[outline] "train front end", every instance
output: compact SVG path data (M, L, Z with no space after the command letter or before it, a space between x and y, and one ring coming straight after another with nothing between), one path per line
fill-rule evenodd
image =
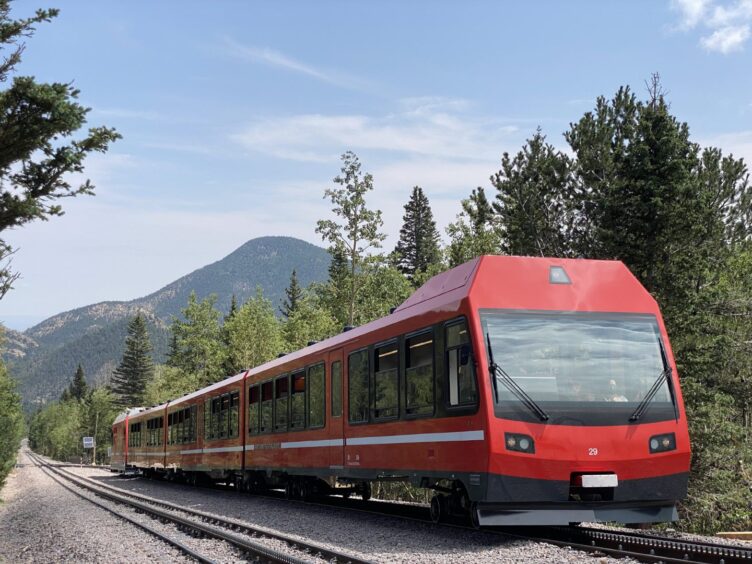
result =
M477 504L475 516L481 526L568 524L574 522L612 521L624 523L664 522L677 519L676 503L686 495L690 458L689 438L677 371L666 331L656 302L621 262L514 257L483 257L469 297L475 324L474 336L488 421L489 465L484 499Z

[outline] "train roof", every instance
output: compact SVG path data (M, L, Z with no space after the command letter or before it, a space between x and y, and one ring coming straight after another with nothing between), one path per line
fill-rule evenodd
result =
M192 392L168 402L171 407L176 405L193 399L206 393L216 390L233 383L242 381L248 371L244 371L235 375L234 375L196 391Z
M127 417L135 415L139 413L146 408L140 407L135 407L133 408L128 408L122 412L118 414L113 422L115 424L124 421Z

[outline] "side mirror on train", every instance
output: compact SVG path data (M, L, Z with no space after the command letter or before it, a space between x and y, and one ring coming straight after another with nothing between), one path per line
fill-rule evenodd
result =
M459 355L460 365L464 366L468 364L470 356L470 347L465 344L460 347Z

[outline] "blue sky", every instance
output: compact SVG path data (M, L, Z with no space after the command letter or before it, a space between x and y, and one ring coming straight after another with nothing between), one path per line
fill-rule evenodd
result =
M752 160L752 65L750 33L752 0L480 2L286 2L214 1L131 2L52 0L62 14L30 38L19 72L46 81L74 81L90 111L89 125L113 125L125 136L106 155L90 157L86 175L97 185L97 195L64 202L67 215L2 234L18 251L13 265L23 276L0 304L0 321L19 329L55 313L99 301L137 298L224 256L249 239L265 235L290 235L321 245L314 231L316 219L330 216L323 193L339 170L339 154L354 150L376 182L368 203L384 211L387 250L393 248L411 186L421 185L429 197L441 232L457 215L461 200L478 184L487 187L504 151L516 151L539 125L552 143L563 148L562 132L594 105L597 95L610 96L623 84L643 95L650 73L659 72L676 116L689 123L694 140ZM46 4L16 0L13 15L21 17Z

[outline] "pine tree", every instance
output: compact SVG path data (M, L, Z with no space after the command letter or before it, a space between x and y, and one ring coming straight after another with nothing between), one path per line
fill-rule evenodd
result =
M498 215L503 234L501 249L505 254L536 256L570 256L578 254L572 247L571 240L578 216L575 212L576 206L573 199L570 159L545 141L545 137L539 128L513 159L506 151L502 158L502 169L490 178L498 191L493 208Z
M221 336L224 347L227 352L223 365L223 371L225 375L235 374L242 370L242 366L236 362L232 354L229 354L231 350L230 331L231 321L237 316L238 308L236 296L233 292L231 299L230 309L224 319L224 323L221 329Z
M441 256L439 246L439 236L428 199L420 186L414 186L409 201L404 207L403 225L400 231L400 238L395 248L396 266L410 281L414 282L416 274L425 273L433 266L439 264Z
M146 324L143 317L139 312L128 325L128 332L125 343L125 349L120 365L114 370L111 385L112 391L117 397L120 404L126 406L137 406L142 404L146 385L153 376L154 368L151 356L152 347L148 335Z
M296 271L294 268L291 274L289 286L285 290L286 298L283 300L282 305L279 310L287 319L296 311L303 296L303 290L299 284L297 277Z
M86 398L89 389L85 377L84 371L80 363L76 371L74 378L69 388L70 397L80 401Z

